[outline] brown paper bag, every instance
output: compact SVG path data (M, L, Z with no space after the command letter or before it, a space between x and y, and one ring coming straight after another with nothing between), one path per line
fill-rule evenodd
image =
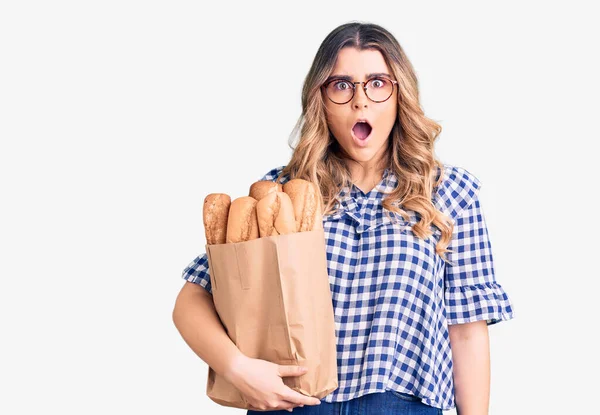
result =
M323 229L259 238L246 242L206 245L214 305L229 336L242 353L250 357L263 359L277 364L306 366L309 370L306 374L296 377L283 377L284 384L303 394L321 399L338 388L335 327L332 300L327 270L325 241ZM209 367L207 383L207 395L215 402L225 406L249 409L249 405L235 387Z

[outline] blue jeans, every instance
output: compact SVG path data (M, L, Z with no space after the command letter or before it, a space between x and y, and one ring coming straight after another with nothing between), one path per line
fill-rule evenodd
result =
M348 414L353 415L442 415L443 413L441 409L429 406L421 402L419 398L413 395L390 390L384 392L370 393L348 401L328 403L322 400L320 405L306 405L303 407L295 407L291 413L286 410L266 411L260 411L248 410L246 415L272 414L275 415L293 414L302 415L344 415Z

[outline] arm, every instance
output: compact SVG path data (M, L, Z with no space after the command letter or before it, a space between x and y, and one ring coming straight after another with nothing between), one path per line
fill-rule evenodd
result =
M488 330L486 320L469 323L449 325L449 334L453 360L453 377L455 388L455 399L457 410L457 415L487 415L489 408L490 378L490 358Z
M234 376L238 376L239 369L247 359L246 355L242 353L229 337L222 323L214 306L207 253L205 252L193 260L183 271L182 276L186 281L176 300L172 316L174 324L189 347L206 363L217 373L234 385ZM260 180L275 180L286 165L270 169Z
M444 301L449 333L450 345L453 357L453 372L455 401L458 415L488 414L490 394L490 357L488 327L499 322L513 318L512 303L503 288L496 280L493 253L484 213L479 195L481 183L476 177L464 169L455 167L440 189L440 202L448 202L450 215L456 219L447 257L449 261L444 267Z
M197 284L186 281L177 298L173 313L173 322L183 338L192 350L217 373L224 376L230 382L231 369L235 366L236 359L245 357L231 340L225 330L214 307L212 296L203 288Z

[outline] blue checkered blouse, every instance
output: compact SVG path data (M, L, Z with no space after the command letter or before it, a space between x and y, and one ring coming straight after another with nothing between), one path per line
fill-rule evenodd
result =
M447 257L453 265L446 264L434 251L441 232L432 224L433 236L424 241L414 235L410 228L420 219L416 212L408 210L409 220L391 211L391 218L384 213L381 202L385 192L392 191L398 180L388 168L377 186L366 194L356 186L346 187L340 192L341 210L323 217L327 253L328 271L334 311L337 344L338 388L322 399L327 403L345 401L370 393L392 390L415 395L425 404L444 410L455 408L452 369L452 356L447 325L484 320L490 325L514 317L510 299L495 278L491 246L481 205L478 195L481 183L475 176L463 168L444 164L444 180L434 191L433 200L435 206L454 220L454 232ZM182 277L211 291L207 255L202 253L183 270ZM285 165L271 170L260 179L275 181ZM290 178L282 176L282 184Z

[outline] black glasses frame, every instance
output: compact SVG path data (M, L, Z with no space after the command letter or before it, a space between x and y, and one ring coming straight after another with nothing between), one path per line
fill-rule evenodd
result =
M356 86L361 84L367 98L373 102L379 103L387 101L393 94L394 90L394 86L398 84L398 81L390 79L386 77L382 76L378 76L369 79L365 81L354 82L339 78L335 78L323 84L321 88L325 90L325 94L330 101L334 103L339 105L343 105L349 102L353 99L356 92ZM370 98L367 92L367 88L366 84L371 81L372 81L377 79L384 79L392 83L392 89L389 96L386 99L379 101L374 100ZM340 103L332 100L327 93L327 86L331 83L337 81L342 81L346 82L352 86L352 95L347 101Z

